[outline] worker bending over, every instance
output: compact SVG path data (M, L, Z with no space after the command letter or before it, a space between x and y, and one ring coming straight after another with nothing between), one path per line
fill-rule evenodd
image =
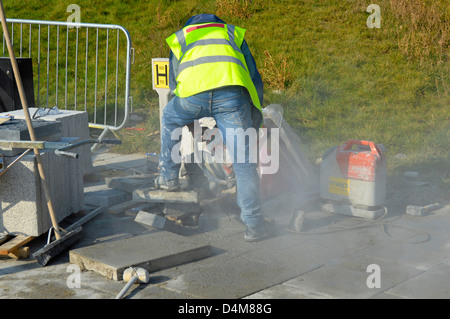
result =
M262 123L263 83L247 44L244 39L245 29L227 24L215 15L209 14L200 14L189 19L183 28L166 39L171 51L170 58L169 84L174 96L165 107L162 114L161 149L159 161L160 175L155 181L156 188L174 191L180 189L179 176L180 163L172 159L172 148L181 141L172 139L173 131L204 117L213 117L222 135L223 141L228 146L227 130L232 133L234 149L228 149L231 158L236 179L237 195L237 203L241 210L241 218L246 227L245 241L256 241L267 237L269 233L261 208L260 187L260 179L257 169L257 160L250 160L249 149L258 145L251 145L245 137L245 130L250 129L258 130Z

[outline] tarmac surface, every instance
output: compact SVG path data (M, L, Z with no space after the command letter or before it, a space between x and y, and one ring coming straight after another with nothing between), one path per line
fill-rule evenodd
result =
M219 200L202 203L202 211L195 225L182 227L183 235L210 244L213 253L209 257L150 273L150 281L146 284L134 284L123 298L130 299L415 299L450 299L450 203L441 199L441 208L422 216L405 215L405 202L397 200L398 189L387 189L386 216L376 221L323 212L316 201L310 201L303 205L304 219L299 233L294 230L290 222L296 207L292 207L289 196L264 203L266 218L275 224L275 236L259 242L249 243L244 241L244 226L239 219L239 212L233 194ZM26 244L30 249L30 258L16 260L8 258L0 258L0 299L114 299L124 286L123 282L108 279L95 271L83 270L69 262L69 255L66 251L42 268L31 255L46 243L47 233ZM146 227L134 221L138 210L128 209L118 213L106 210L83 225L83 238L69 249L73 249L162 230ZM129 175L147 171L147 156L138 154L121 155L108 152L99 152L93 154L93 166L103 176ZM92 187L101 187L105 182L101 180L85 183L86 197ZM434 185L407 184L422 193ZM76 213L60 224L64 227L79 218L81 213ZM95 205L86 205L86 212L95 209ZM155 164L157 158L150 158ZM110 254L120 254L119 250Z

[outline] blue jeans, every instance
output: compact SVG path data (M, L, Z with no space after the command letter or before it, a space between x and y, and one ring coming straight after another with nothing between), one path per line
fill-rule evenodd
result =
M239 142L239 134L253 126L251 111L252 106L250 97L245 87L233 86L208 91L184 98L175 97L171 99L164 109L162 117L161 144L161 151L159 162L161 176L167 180L177 179L181 164L173 161L171 152L173 148L180 140L173 140L171 135L173 131L204 117L213 117L222 135L224 142L227 143L226 136L226 128L234 129L235 134L234 139L235 151L229 152L233 163L233 169L236 177L237 197L237 203L241 210L241 218L245 225L250 228L257 227L264 219L261 209L260 186L260 179L257 169L257 161L249 159L249 140L244 137L245 145ZM241 151L245 150L245 161L239 156L236 147Z

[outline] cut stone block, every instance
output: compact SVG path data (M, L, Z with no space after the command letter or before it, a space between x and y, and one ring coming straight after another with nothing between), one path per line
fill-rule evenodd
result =
M167 219L178 221L184 224L189 225L194 225L198 222L198 217L202 211L200 204L196 203L165 203L163 211Z
M134 221L141 224L152 227L162 230L165 230L177 233L179 229L179 228L175 223L174 221L169 220L164 217L160 216L156 214L150 213L144 211L140 211L137 215Z
M144 188L142 189L137 189L133 191L133 199L143 201L163 202L180 203L199 203L199 193L196 191L184 191L168 192L163 190L159 190L154 188Z
M21 234L32 236L38 236L46 232L52 225L48 210L47 202L39 174L35 154L25 156L0 177L0 233ZM42 150L41 157L45 175L50 191L53 206L58 222L71 214L84 209L84 198L83 183L80 166L76 164L76 160L55 155L52 150ZM16 157L4 157L6 166L11 163Z
M71 250L69 253L71 263L79 265L81 269L91 270L99 273L109 279L114 280L122 280L124 270L129 267L141 267L151 272L180 265L207 257L212 254L210 245L193 238L181 236L170 232L162 231L158 231L128 238L115 240Z

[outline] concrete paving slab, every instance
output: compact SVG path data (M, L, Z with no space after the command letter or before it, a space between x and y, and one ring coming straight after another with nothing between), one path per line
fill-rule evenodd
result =
M212 264L208 266L200 267L190 272L186 271L170 280L160 285L166 288L194 296L197 298L225 299L234 298L241 298L293 277L289 270L282 267L269 265L241 256L233 258L229 258L223 262Z
M404 213L399 221L401 225L414 229L417 231L432 233L437 233L448 234L448 229L450 229L450 206L447 202L447 205L443 205L443 207L439 209L424 215L425 216L412 216Z
M331 263L284 283L284 285L310 291L315 292L319 295L324 292L328 295L334 298L353 299L363 299L368 298L393 287L408 279L416 276L423 271L412 267L404 266L399 267L396 263L364 255L346 258L342 258L339 262ZM368 266L373 264L378 265L380 270L380 288L376 287L372 288L368 286L367 281L372 282L370 276L374 273L371 269L368 273Z
M95 206L104 207L108 208L130 200L131 200L131 194L127 192L122 191L106 187L107 186L103 185L98 185L90 186L85 188L85 204Z
M375 245L364 250L364 253L369 256L384 260L398 263L398 264L423 270L429 270L447 259L450 253L450 236L439 233L435 233L431 235L430 239L424 242L420 242L425 238L421 235L414 236L403 242L393 241L391 240L383 244Z
M383 293L379 293L369 298L370 299L405 299L405 298L391 294L386 292L381 292Z
M284 284L278 284L246 297L243 299L333 299L332 297L322 292L310 291L306 288L302 287L292 287L288 285Z
M114 294L121 289L120 283L113 281L105 281L100 275L93 272L82 272L78 269L72 267L77 265L61 263L49 265L44 268L39 266L33 261L12 261L9 265L15 265L8 268L0 269L0 275L4 276L9 274L6 278L2 278L0 290L0 299L62 299L111 299Z
M145 155L135 154L120 154L108 152L99 153L101 152L93 154L93 165L99 168L104 167L108 169L117 169L127 171L131 174L134 170L140 173L146 173L147 169L147 161Z
M92 270L98 272L108 278L114 280L122 280L122 274L125 269L132 266L142 267L146 269L150 272L186 263L210 256L211 252L210 245L203 242L199 242L194 239L178 235L164 231L159 231L120 240L116 240L76 249L70 251L70 262L77 264L83 269Z
M409 279L386 291L386 293L399 297L413 299L450 299L450 260L443 263L428 271L420 273L419 275Z
M139 286L136 284L132 287L127 295L124 296L124 299L172 299L170 300L177 299L198 299L194 296L162 287L161 287L152 281L154 280L151 276L149 284L145 285L141 285Z

